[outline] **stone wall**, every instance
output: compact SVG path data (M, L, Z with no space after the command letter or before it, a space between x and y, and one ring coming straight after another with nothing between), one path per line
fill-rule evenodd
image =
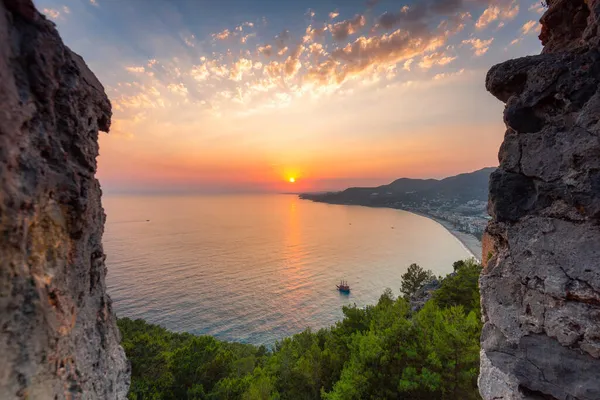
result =
M112 109L102 86L80 57L64 46L53 24L37 11L30 0L0 0L0 399L125 399L129 383L129 367L119 343L119 335L105 285L105 257L101 242L105 217L100 201L101 190L95 177L99 130L108 132Z
M483 399L600 399L600 91L600 64L599 35L600 0L553 0L541 20L544 49L542 55L512 60L496 66L489 71L486 84L488 90L506 104L504 119L507 129L499 154L500 167L490 178L489 212L492 218L485 236L492 244L491 254L480 280L484 321L482 339L480 389Z

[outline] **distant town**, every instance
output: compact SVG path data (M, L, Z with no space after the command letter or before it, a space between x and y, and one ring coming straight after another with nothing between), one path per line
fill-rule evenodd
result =
M401 209L421 214L451 224L454 229L474 236L481 240L487 223L490 218L487 213L487 191L489 176L495 168L487 168L471 173L463 174L439 180L430 179L424 180L403 178L395 181L390 184L374 188L350 188L340 192L316 193L308 193L300 194L300 198L320 202L335 204L371 206Z

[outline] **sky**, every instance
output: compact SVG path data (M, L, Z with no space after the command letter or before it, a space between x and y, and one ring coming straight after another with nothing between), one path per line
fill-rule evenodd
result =
M55 23L66 45L82 56L104 86L114 108L110 134L101 134L97 173L105 193L318 191L384 184L400 177L439 178L497 165L497 153L505 130L502 120L503 105L484 90L485 74L492 65L511 58L540 53L539 19L543 11L540 0L292 0L35 0L36 6Z

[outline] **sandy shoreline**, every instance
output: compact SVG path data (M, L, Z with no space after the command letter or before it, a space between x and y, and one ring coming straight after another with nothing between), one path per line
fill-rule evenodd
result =
M479 262L481 262L482 250L482 242L476 237L474 235L457 230L451 222L437 218L427 214L416 211L393 207L374 207L377 208L390 208L408 212L430 219L444 227L451 235L453 235L468 253ZM309 201L338 205L353 205L351 204L345 204L322 202L314 200ZM354 206L371 207L366 205L357 204Z
M430 219L436 222L441 225L455 237L461 244L476 260L481 261L482 249L482 243L474 235L457 230L450 222L434 217L430 215L410 210L403 210L429 219Z

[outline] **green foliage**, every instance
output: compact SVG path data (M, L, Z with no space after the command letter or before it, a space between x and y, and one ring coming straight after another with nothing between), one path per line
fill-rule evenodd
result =
M129 399L208 399L277 400L329 399L333 400L374 399L479 399L476 382L479 368L479 338L481 327L479 312L477 277L481 267L472 261L455 263L455 273L445 278L435 296L419 311L413 314L405 297L395 298L389 288L383 293L377 304L363 308L355 306L343 307L344 318L333 327L315 332L308 330L277 343L270 352L263 347L219 341L211 337L174 333L140 320L120 319L118 323L123 337L122 343L132 364L132 382Z
M439 289L434 292L433 297L434 301L442 307L462 306L466 309L475 311L477 315L480 315L480 299L478 286L479 276L483 267L473 259L469 260L454 263L455 273L449 275L442 281Z
M431 282L435 277L433 273L429 270L425 270L418 265L414 263L408 267L407 272L401 276L402 279L400 291L403 293L406 298L409 298L418 290L425 284Z

